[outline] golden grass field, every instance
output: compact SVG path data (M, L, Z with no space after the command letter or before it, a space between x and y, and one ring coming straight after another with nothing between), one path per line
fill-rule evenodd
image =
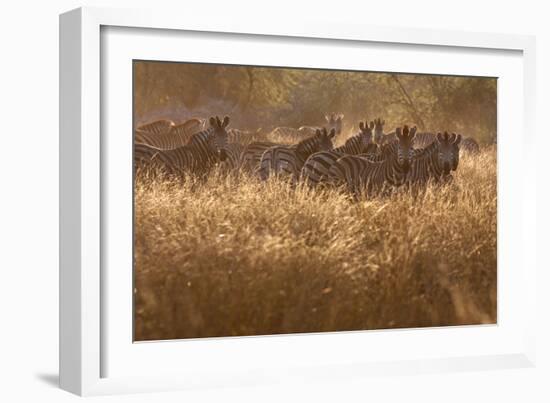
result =
M135 340L145 340L274 334L496 323L497 305L497 213L496 148L484 148L479 156L462 156L452 184L441 187L431 185L419 194L399 190L390 196L355 202L338 190L311 191L301 187L294 189L282 181L260 182L246 175L236 177L213 174L204 182L165 182L138 174L135 186Z

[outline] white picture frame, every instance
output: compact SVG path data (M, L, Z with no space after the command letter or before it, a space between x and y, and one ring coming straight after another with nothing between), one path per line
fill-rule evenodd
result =
M305 20L296 25L254 20L248 21L210 18L182 22L177 15L160 11L82 8L60 15L60 384L62 388L80 395L128 393L226 385L245 385L309 379L338 379L384 373L392 375L425 372L527 367L535 364L535 285L536 277L535 246L536 222L534 185L536 177L499 165L499 186L503 175L510 175L523 192L499 193L499 197L514 197L506 212L515 214L514 222L507 225L499 211L499 245L508 245L500 232L503 228L516 232L513 255L518 281L511 281L506 285L521 302L515 309L515 319L501 321L503 307L512 306L500 299L501 281L499 276L499 325L480 328L463 327L416 331L353 332L344 334L252 337L173 343L165 342L151 347L136 346L124 335L121 340L129 346L118 344L117 334L122 334L107 317L113 316L109 294L119 283L101 268L107 266L103 236L105 194L111 191L106 179L111 173L106 167L105 147L121 147L101 135L109 132L109 123L102 120L102 94L111 91L102 80L103 55L102 32L106 27L152 29L186 33L218 33L218 37L239 35L272 42L326 40L335 48L347 43L383 46L419 46L421 51L428 49L469 50L480 55L492 52L515 52L515 65L521 67L521 82L509 82L520 99L513 105L499 105L499 110L510 112L519 105L521 119L514 128L523 133L521 145L517 148L499 144L499 160L507 161L514 152L518 153L520 162L529 160L534 152L535 40L528 36L376 27ZM320 346L330 351L340 345L366 342L423 344L423 340L433 339L435 344L446 338L452 340L482 340L478 349L470 348L445 352L444 347L430 355L427 350L413 357L398 349L392 357L371 359L339 360L339 356L346 356L344 349L320 358L315 353ZM137 356L144 367L161 364L171 370L154 375L149 372L131 371L121 365L116 371L107 368L106 361L125 361L135 365L130 355L122 355L121 351ZM293 361L278 358L289 345L304 353ZM188 358L184 364L168 362L177 350L185 350ZM268 349L273 353L265 355L265 363L257 373L258 363L252 359ZM242 357L240 365L219 366L225 357L227 361ZM424 72L438 72L427 65L416 67ZM178 38L171 36L157 41L169 44ZM464 66L456 66L456 72L468 72ZM115 37L109 46L118 46ZM119 307L127 307L127 298ZM492 344L496 346L492 351L486 347Z

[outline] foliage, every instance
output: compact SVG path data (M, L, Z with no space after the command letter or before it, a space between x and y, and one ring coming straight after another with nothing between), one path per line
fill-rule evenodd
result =
M336 111L345 113L348 132L355 126L360 119L381 117L387 121L386 132L406 123L418 125L421 130L432 131L456 131L475 138L481 143L494 143L496 139L496 78L485 78L324 70L256 67L190 63L144 62L134 62L134 80L136 123L143 123L158 118L167 118L180 121L192 116L203 116L229 114L233 120L233 127L270 129L277 126L322 125L324 113Z

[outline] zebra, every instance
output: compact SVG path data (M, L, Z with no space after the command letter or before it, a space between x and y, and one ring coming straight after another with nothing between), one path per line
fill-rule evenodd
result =
M461 150L462 150L467 153L474 154L478 154L480 151L480 147L477 141L471 137L465 137L462 141Z
M380 144L382 139L384 135L384 130L385 120L381 120L381 118L376 118L374 121L374 137L373 139L376 144Z
M373 142L373 134L374 122L371 121L369 126L367 119L364 123L359 123L360 132L346 140L345 144L330 151L324 151L318 152L310 156L306 161L301 171L301 180L310 187L314 187L326 181L330 167L337 159L347 155L356 155L365 153L370 154L376 152L376 146Z
M334 147L332 141L336 132L334 128L327 132L326 127L321 130L317 129L315 135L304 140L294 146L277 146L271 147L263 153L260 163L259 175L261 180L267 180L270 175L279 175L284 174L289 175L294 183L299 177L300 172L305 162L310 155L316 152L330 150Z
M145 144L163 150L171 150L186 145L194 134L200 131L201 123L199 119L194 118L178 125L172 125L168 131L164 132L145 131L137 129L135 133L134 143Z
M228 141L231 145L231 143L239 143L245 145L252 143L259 135L262 129L260 128L254 131L252 130L243 130L232 128L228 130Z
M273 139L277 142L295 143L300 141L305 138L315 135L317 130L322 130L324 127L316 126L302 126L297 129L290 127L277 127L269 134L269 138ZM344 115L340 113L332 113L324 115L328 132L334 128L337 136L341 134L343 125L343 121Z
M308 136L308 133L304 133L305 131L304 127L299 128L297 129L293 127L280 126L275 128L267 135L268 139L273 140L277 144L290 144L298 142Z
M262 142L253 142L247 145L244 149L241 154L239 165L242 170L247 171L251 173L255 173L259 168L261 159L264 152L268 149L275 146L281 145L282 144L271 142L266 141Z
M393 143L397 141L396 133L395 131L387 133L384 133L384 127L386 122L380 118L376 118L374 122L375 125L374 130L374 142L380 146L389 144Z
M374 139L375 143L380 144L388 144L396 141L396 137L395 132L392 132L385 134L384 131L385 120L380 119L382 118L378 118L374 120L375 125L374 134ZM423 148L429 145L434 142L436 138L435 134L431 133L417 132L415 136L414 148Z
M174 125L173 121L165 119L154 121L140 126L136 128L136 132L148 133L155 134L164 134L169 132Z
M344 114L340 113L335 113L333 112L329 114L325 114L325 118L327 126L326 127L329 131L335 128L336 136L338 136L342 133L343 123ZM303 135L310 136L315 134L317 129L322 130L322 127L310 126L302 126L297 130Z
M414 157L406 179L407 185L424 185L431 180L438 182L442 181L447 182L452 178L451 171L456 171L459 163L459 145L463 136L459 134L445 132L439 133L435 136L436 140L422 150L417 150Z
M402 128L396 128L396 135L397 141L383 146L381 150L382 157L380 161L375 162L363 157L350 155L342 157L335 162L329 170L329 179L332 184L337 185L345 184L347 188L357 199L362 189L366 189L368 193L378 193L387 185L398 187L404 183L407 177L415 151L412 146L417 129L416 126L409 130L408 125Z
M240 165L242 169L254 173L258 171L260 167L260 163L263 153L268 149L275 146L285 146L285 143L299 142L307 136L314 136L317 130L322 130L323 128L317 127L303 126L298 129L287 127L278 127L268 134L268 138L276 141L269 141L253 142L247 145L241 156L241 161ZM342 129L343 114L337 114L333 113L325 115L325 119L329 125L327 128L328 132L334 128L336 135L340 134Z
M423 132L421 133L417 133L415 140L415 148L424 148L429 146L437 140L437 136L435 133L427 132ZM468 153L477 154L480 149L479 145L476 140L471 137L464 137L463 139L461 134L461 141L459 141L460 149Z
M240 159L241 155L245 148L245 145L240 143L234 142L230 142L225 149L226 154L226 158L220 163L220 170L225 173L230 173L235 172L239 169L240 165Z
M186 173L203 174L207 172L213 165L219 161L224 161L226 157L227 141L227 133L226 128L229 123L229 117L225 116L222 122L218 116L209 118L210 128L194 134L187 145L171 150L163 150L150 146L142 144L136 144L134 150L134 159L136 167L144 163L154 168L162 170L165 174L172 175L181 176Z

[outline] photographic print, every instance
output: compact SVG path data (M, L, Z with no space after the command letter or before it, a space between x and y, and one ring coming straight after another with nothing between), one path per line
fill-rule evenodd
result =
M138 341L490 324L497 323L497 78L417 74L133 60L134 340Z

